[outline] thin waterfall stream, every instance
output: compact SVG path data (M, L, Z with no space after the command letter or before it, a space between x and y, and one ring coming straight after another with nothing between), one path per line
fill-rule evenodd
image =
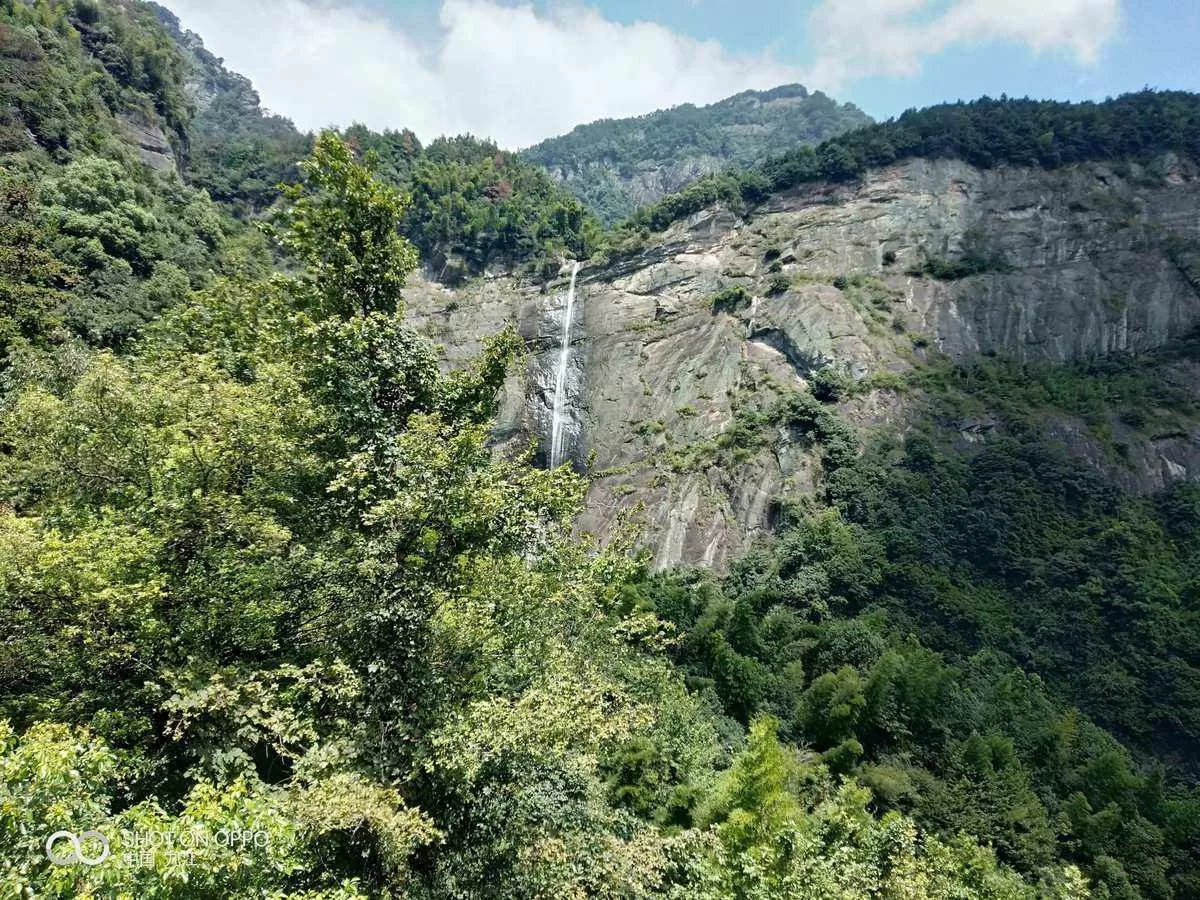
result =
M580 266L576 261L573 265L562 320L562 328L559 355L555 379L551 427L549 460L551 468L556 468L562 463L566 453L567 432L565 422L567 379L571 342L571 335L577 276Z

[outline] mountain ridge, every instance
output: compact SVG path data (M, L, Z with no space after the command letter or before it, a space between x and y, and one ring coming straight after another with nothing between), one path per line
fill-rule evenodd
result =
M521 153L545 168L593 209L606 225L630 217L637 209L681 189L699 177L729 168L753 165L786 148L815 143L852 128L869 124L872 120L851 104L842 104L798 84L786 84L765 91L747 90L702 107L689 103L628 118L607 118L579 125L566 134L544 140Z

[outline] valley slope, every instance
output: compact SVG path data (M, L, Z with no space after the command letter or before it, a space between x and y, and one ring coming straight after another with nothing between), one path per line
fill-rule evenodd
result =
M869 782L881 807L911 813L927 828L968 826L995 841L1004 860L1031 870L1066 831L1087 873L1110 896L1192 896L1199 885L1190 862L1157 856L1162 836L1190 831L1178 818L1200 772L1196 616L1200 563L1200 176L1195 160L1166 151L1146 160L1085 161L1053 168L1005 163L983 169L956 158L911 158L868 169L854 180L808 180L754 204L718 203L697 209L623 253L594 259L580 271L567 379L574 465L590 477L586 505L577 527L604 539L630 517L639 522L655 570L636 602L680 629L671 654L694 687L737 722L778 715L787 738L819 751L829 766ZM530 349L526 365L508 380L495 437L504 452L544 451L559 358L565 276L544 286L490 277L456 292L427 281L409 286L410 315L458 361L479 349L475 336L513 323ZM1156 798L1158 772L1171 784L1158 807Z

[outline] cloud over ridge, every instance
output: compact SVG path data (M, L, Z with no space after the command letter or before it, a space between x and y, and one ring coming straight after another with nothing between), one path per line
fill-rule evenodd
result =
M292 0L166 0L172 10L235 70L250 77L269 106L306 129L361 121L374 127L411 127L424 141L440 134L469 132L493 138L506 147L523 147L596 118L630 116L685 102L708 103L748 88L766 88L799 79L799 68L782 64L768 55L735 57L713 41L698 41L648 21L627 25L609 21L593 8L574 6L539 15L530 5L506 6L491 0L444 0L439 13L443 39L434 51L420 47L385 19L350 6Z
M805 16L813 59L806 65L782 61L769 51L750 55L733 54L714 41L701 41L647 20L625 25L605 18L596 8L572 2L540 13L531 4L511 5L495 0L442 0L435 29L441 40L416 40L381 15L354 5L354 0L164 0L188 28L200 34L210 49L255 83L267 105L307 130L359 121L376 128L411 128L425 141L441 134L474 133L511 148L523 147L595 119L636 115L686 102L709 103L749 88L764 89L795 80L836 95L856 80L876 75L902 77L920 73L924 59L952 48L994 41L1013 42L1037 52L1060 52L1083 66L1095 62L1120 25L1120 0L821 0Z

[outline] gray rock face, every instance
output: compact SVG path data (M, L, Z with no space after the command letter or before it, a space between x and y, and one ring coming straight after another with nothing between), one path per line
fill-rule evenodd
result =
M1167 250L1170 236L1194 243L1200 223L1196 174L1175 164L1161 184L1148 183L1144 171L1119 178L1108 165L1091 165L1052 173L1008 168L980 172L962 163L919 161L881 173L858 191L832 192L839 214L833 222L820 212L804 216L816 239L803 241L818 266L832 261L869 270L878 264L872 251L897 253L896 269L921 264L923 255L954 259L973 241L1003 262L1002 270L954 282L884 279L904 291L914 326L934 337L939 348L955 357L997 350L1025 359L1063 360L1096 352L1144 350L1159 345L1191 328L1197 317L1197 294ZM837 246L838 229L849 239L845 245Z
M712 441L733 424L739 409L784 388L803 386L811 371L831 362L857 377L884 370L902 371L929 346L958 359L993 351L1023 359L1059 361L1112 350L1145 351L1184 335L1200 324L1200 179L1193 168L1168 159L1154 172L1095 164L1051 172L1008 167L982 171L961 162L914 160L878 171L854 185L816 185L779 196L747 222L717 208L676 224L641 256L606 265L585 265L579 276L571 376L580 430L574 460L588 460L594 478L581 528L599 531L639 503L657 566L700 561L719 568L771 524L779 499L811 491L820 478L819 461L786 437L733 454L711 454ZM452 290L421 280L410 293L410 313L446 347L449 362L477 351L480 337L512 322L530 347L526 367L507 384L496 440L508 449L546 438L565 277L541 293L533 286L500 276ZM1175 477L1200 477L1200 434L1182 434L1131 448L1129 485L1149 491ZM845 405L843 413L860 427L902 422L903 408L892 394L873 393ZM970 250L993 261L989 271L949 282L909 274L930 260L959 260ZM729 312L712 310L711 296L734 285L743 287L750 300ZM988 423L975 423L963 440L985 440ZM1077 433L1073 443L1084 457L1099 452Z
M118 118L126 136L137 150L141 161L158 172L176 172L177 164L173 148L161 126L147 115L139 112L129 112Z

